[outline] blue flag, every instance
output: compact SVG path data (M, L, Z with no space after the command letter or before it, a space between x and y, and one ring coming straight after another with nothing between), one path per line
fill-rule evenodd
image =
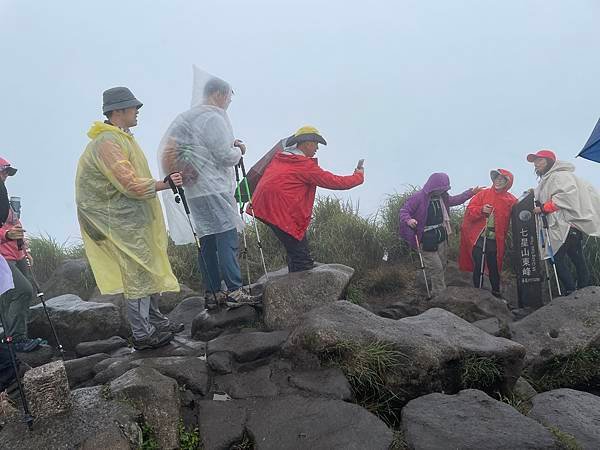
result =
M578 155L579 156L592 161L600 162L600 119L594 129L591 135L583 148Z

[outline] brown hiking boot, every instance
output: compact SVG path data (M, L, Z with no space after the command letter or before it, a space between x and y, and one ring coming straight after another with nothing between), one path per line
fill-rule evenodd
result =
M214 296L212 292L206 292L204 297L205 301L205 305L207 309L212 310L225 305L227 296L225 292L220 291L214 293Z

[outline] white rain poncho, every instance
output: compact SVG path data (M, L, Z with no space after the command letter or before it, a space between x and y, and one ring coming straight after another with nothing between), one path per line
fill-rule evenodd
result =
M562 161L556 161L552 168L542 176L539 184L535 191L535 197L543 204L551 200L560 210L547 215L550 241L555 254L566 240L570 227L573 226L589 236L600 236L600 195L590 183L575 176L574 172L575 168L573 164ZM540 247L540 253L547 260L550 256L547 252L544 256Z
M161 141L158 152L158 163L163 177L175 171L182 172L184 180L183 185L197 234L201 237L234 229L241 231L243 227L234 195L236 185L234 167L239 161L242 155L240 149L233 146L235 140L232 127L226 109L231 98L232 90L228 83L199 69L194 66L194 82L191 108L176 117ZM182 206L175 203L172 191L164 191L163 197L168 223L170 236L177 245L193 243L194 240ZM227 98L223 107L215 105L215 95L222 95Z

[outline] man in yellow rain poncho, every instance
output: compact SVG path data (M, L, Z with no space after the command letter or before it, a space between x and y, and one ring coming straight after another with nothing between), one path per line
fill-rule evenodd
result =
M137 124L137 114L142 105L126 87L116 87L103 92L103 113L108 119L104 122L95 122L87 134L91 139L79 160L76 178L76 198L78 217L87 256L90 262L97 284L102 294L124 294L135 348L139 350L159 347L168 343L175 333L183 330L183 324L174 325L159 311L156 293L179 290L179 284L171 269L167 254L167 235L161 208L155 192L170 188L168 184L154 179L150 172L146 158L129 129ZM176 185L182 185L182 174L176 173L171 176Z

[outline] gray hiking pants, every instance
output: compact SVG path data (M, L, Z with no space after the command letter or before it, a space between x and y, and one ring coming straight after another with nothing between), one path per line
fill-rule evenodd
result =
M158 304L158 295L153 295L137 299L131 300L127 299L127 313L129 322L134 340L139 341L153 334L157 328L165 327L169 325L169 319L161 313Z
M445 274L448 258L448 242L446 240L438 244L438 250L433 252L426 251L422 251L423 259L427 274L431 281L431 295L437 295L446 288L445 279Z

